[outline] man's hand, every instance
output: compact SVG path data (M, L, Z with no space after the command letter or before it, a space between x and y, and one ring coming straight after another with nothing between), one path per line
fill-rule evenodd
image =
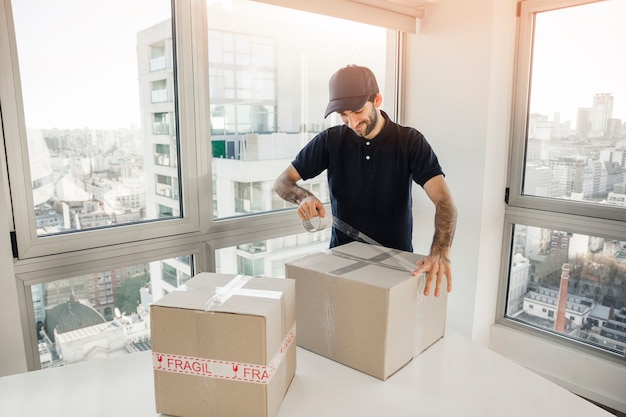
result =
M297 182L301 180L300 175L292 165L289 166L277 179L274 184L274 189L277 194L285 200L298 205L297 214L303 220L309 220L314 217L318 216L325 218L325 210L322 202L309 191L297 185Z
M323 204L319 199L312 195L309 195L300 201L297 211L299 217L303 220L309 220L314 217L320 216L321 218L325 218L325 210Z
M417 269L413 271L412 275L416 276L424 272L428 273L427 274L424 292L425 297L429 295L432 282L435 281L435 290L434 294L436 298L440 295L442 280L443 282L444 275L447 281L447 291L452 292L452 277L451 264L448 258L442 255L432 255L432 254L423 258L417 262Z

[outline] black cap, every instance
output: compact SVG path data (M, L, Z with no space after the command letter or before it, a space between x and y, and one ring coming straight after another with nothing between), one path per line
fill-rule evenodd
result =
M379 93L378 85L375 76L369 68L355 65L348 65L335 72L331 77L329 83L329 102L325 114L325 118L334 111L355 111L361 109L366 103L370 96Z

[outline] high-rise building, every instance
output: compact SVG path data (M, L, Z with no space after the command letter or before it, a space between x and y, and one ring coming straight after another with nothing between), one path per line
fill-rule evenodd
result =
M610 118L607 122L607 130L605 136L613 138L618 138L622 136L623 132L623 123L621 119L617 118Z
M562 333L565 332L566 322L566 312L568 297L569 276L570 272L570 265L565 263L562 267L562 270L558 297L556 315L554 326L555 331Z
M608 122L612 117L614 98L614 94L609 93L594 94L591 118L591 129L590 136L595 137L601 137L607 135L608 131Z
M526 174L524 178L524 193L531 195L549 197L554 197L551 192L552 174L553 171L550 167L536 164L528 164L526 167Z
M150 219L180 216L180 203L178 185L178 149L175 116L173 66L173 49L171 35L171 21L167 20L139 33L137 37L137 45L142 134L143 135L144 177L146 194L145 209L146 217Z
M576 130L577 134L583 137L587 137L589 133L591 126L591 116L592 108L578 108L577 111Z
M523 310L524 298L528 290L528 285L530 278L531 265L528 259L519 253L516 253L513 257L511 267L509 285L509 296L507 300L507 314L514 315Z

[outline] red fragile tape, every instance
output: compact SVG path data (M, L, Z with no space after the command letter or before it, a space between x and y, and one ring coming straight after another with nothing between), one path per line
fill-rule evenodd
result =
M186 356L164 353L152 352L153 368L158 371L172 372L206 377L233 380L253 383L266 384L270 382L294 341L296 329L294 325L287 334L271 361L266 365L248 364L244 363Z

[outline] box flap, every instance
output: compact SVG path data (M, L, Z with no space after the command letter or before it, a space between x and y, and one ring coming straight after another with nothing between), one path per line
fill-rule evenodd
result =
M252 277L243 275L204 273L200 273L153 304L154 306L179 308L183 309L265 316L281 298L283 292L289 287L290 283L281 278Z
M359 242L351 242L326 251L313 254L291 262L288 264L337 276L357 281L361 283L389 289L413 277L409 268L424 256L408 252L405 252Z

